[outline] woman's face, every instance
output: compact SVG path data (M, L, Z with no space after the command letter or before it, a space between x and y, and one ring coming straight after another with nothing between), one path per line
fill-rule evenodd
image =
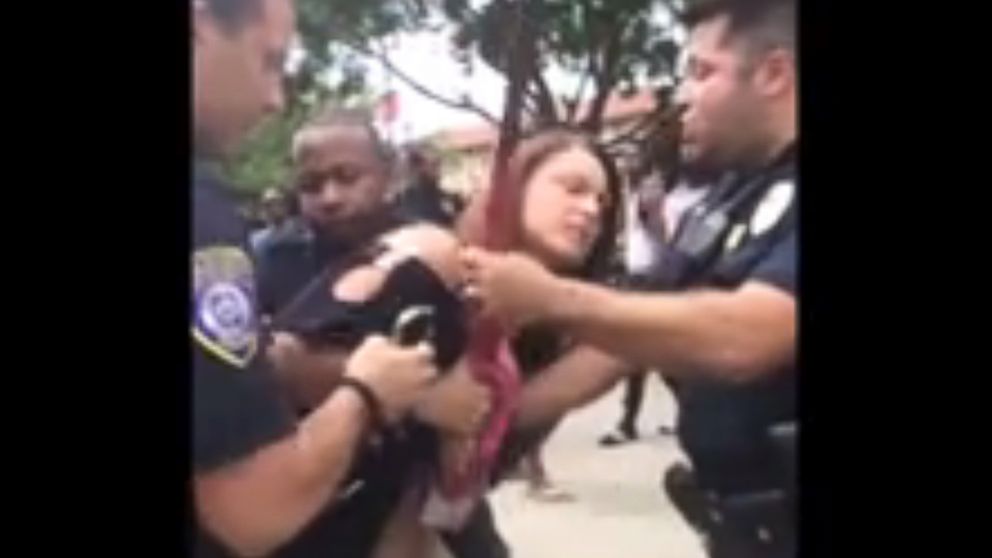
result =
M584 148L576 146L555 153L542 162L532 174L524 188L522 223L524 248L553 269L567 269L579 267L587 257L601 230L604 212L610 203L606 172L597 158Z

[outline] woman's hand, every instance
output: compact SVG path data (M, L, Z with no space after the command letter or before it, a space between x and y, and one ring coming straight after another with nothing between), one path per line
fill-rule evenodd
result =
M491 404L489 388L475 380L463 358L448 375L438 381L426 391L414 407L414 415L421 420L432 425L449 434L457 436L472 436L481 429L489 412Z

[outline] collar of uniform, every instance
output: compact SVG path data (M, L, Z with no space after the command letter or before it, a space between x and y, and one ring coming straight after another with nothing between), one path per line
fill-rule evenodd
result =
M797 140L793 140L787 145L773 161L769 168L773 169L795 165L797 157Z

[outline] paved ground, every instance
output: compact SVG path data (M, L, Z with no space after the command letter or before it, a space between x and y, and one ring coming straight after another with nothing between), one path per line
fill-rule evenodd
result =
M637 442L614 448L599 448L597 441L607 428L614 425L619 415L622 386L591 405L571 415L557 430L545 448L545 463L557 484L575 495L576 501L565 503L542 503L526 498L522 482L505 482L491 497L498 525L513 550L513 558L703 558L704 554L695 535L672 507L659 487L662 468L679 456L680 451L673 438L657 435L657 426L663 422L671 424L674 410L670 394L661 382L653 376L648 383L639 422L642 438Z

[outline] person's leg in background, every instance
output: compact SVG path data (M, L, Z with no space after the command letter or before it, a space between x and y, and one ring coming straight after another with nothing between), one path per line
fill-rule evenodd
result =
M543 461L542 454L543 442L522 457L521 464L527 484L527 495L534 499L547 502L557 502L574 500L574 496L554 484L549 475Z
M659 371L658 376L670 391L672 397L673 403L677 407L677 399L676 395L677 385L676 381L666 376ZM665 436L675 436L675 420L677 420L675 416L673 416L673 422L671 425L663 424L659 425L658 430L658 434ZM677 409L676 407L675 412L677 414Z
M462 529L454 533L442 533L441 537L450 554L455 558L510 558L510 551L498 530L488 500L483 497Z
M643 402L644 386L648 374L646 371L628 377L625 382L625 392L623 402L623 413L616 430L608 433L601 438L599 442L600 446L616 446L637 439L638 435L636 423Z

